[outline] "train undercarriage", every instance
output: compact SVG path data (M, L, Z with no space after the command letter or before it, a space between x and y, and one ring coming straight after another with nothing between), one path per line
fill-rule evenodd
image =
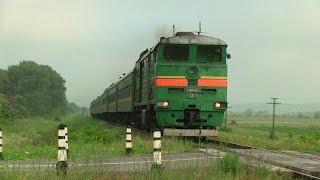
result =
M92 117L108 121L109 122L135 127L141 129L141 130L152 131L155 129L160 129L160 130L164 136L169 136L192 137L199 137L197 136L206 137L214 137L218 136L218 132L215 127L209 126L211 127L202 126L201 124L202 120L199 119L199 115L193 111L186 111L184 119L178 120L183 123L183 126L171 126L167 125L163 126L159 126L156 119L156 115L155 111L142 110L137 112L123 112L119 113L119 112L110 113L96 114L92 114ZM200 124L198 126L194 126L194 123Z

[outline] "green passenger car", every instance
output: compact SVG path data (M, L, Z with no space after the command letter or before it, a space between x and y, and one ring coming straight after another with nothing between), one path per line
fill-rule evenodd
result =
M153 48L144 50L135 64L134 69L128 73L117 82L109 86L101 96L92 101L90 108L92 116L97 117L104 118L110 121L117 121L125 124L132 123L142 128L160 128L168 135L196 136L200 134L203 136L215 136L217 127L222 125L224 118L224 114L227 107L227 70L226 59L231 57L227 52L227 44L222 40L212 37L200 35L196 35L190 32L179 32L174 36L166 38L162 37L158 43Z

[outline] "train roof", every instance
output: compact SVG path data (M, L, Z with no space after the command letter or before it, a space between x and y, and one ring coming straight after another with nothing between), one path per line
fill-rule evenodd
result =
M209 45L228 45L222 40L214 37L202 35L197 35L192 32L177 32L175 36L169 37L167 38L163 37L160 39L160 43L165 44L192 44Z
M202 35L198 35L193 33L194 32L177 32L174 36L166 38L165 37L161 37L159 42L153 47L149 49L147 49L141 53L137 61L137 62L144 59L157 48L158 44L191 44L210 45L220 45L227 46L226 42L220 39L214 37Z

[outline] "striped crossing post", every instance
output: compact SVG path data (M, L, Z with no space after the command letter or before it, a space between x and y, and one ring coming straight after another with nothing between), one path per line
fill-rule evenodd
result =
M3 154L3 152L2 149L3 151L2 147L3 143L2 138L2 130L0 127L0 160L3 160L4 159Z
M127 127L126 132L126 145L125 143L126 147L126 154L132 154L133 150L132 152L132 132L130 127Z
M59 125L58 134L58 159L56 166L58 176L61 172L62 173L65 175L67 174L67 166L68 168L67 161L67 154L66 147L65 130L65 124L61 124Z
M153 155L153 163L152 168L162 168L162 164L161 151L161 133L159 129L156 129L153 133L153 146L154 150Z
M69 156L69 152L68 139L68 129L66 124L65 126L65 130L64 128L65 133L65 137L66 145L67 156Z

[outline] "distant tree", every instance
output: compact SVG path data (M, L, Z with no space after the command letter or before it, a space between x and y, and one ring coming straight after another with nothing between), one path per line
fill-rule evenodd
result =
M73 112L81 112L81 106L80 108L77 104L70 102L72 103L68 103L67 107L68 105L68 111Z
M32 115L40 116L45 115L56 114L60 114L65 112L67 108L67 102L65 93L66 89L65 84L65 80L54 70L50 66L44 65L40 65L34 62L30 61L23 61L16 65L9 66L7 71L3 70L0 70L0 92L4 93L7 96L8 102L21 116Z
M313 118L316 119L320 119L320 111L318 111L314 113Z
M81 107L81 112L86 113L90 112L88 111L90 110L86 107Z
M5 70L0 69L0 93L4 93L9 91L9 80L7 71Z
M246 116L252 116L254 112L253 111L253 110L249 108L249 109L246 110L242 113Z
M68 111L71 112L79 112L83 114L87 114L88 112L88 108L86 107L81 107L74 103L68 103Z
M7 102L4 95L0 93L0 118L3 118L7 117Z
M297 118L302 119L307 118L309 117L305 114L301 112L298 112L296 116Z
M256 115L254 116L265 117L270 115L268 111L264 110L259 110L261 111L258 111L254 113Z

